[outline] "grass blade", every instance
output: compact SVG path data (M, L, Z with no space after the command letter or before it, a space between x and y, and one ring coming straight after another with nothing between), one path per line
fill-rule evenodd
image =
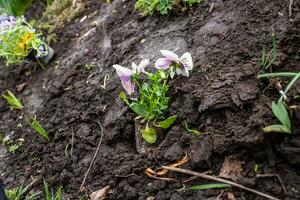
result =
M7 95L2 95L3 97L8 103L9 104L11 109L22 109L23 107L23 106L19 99L15 97L15 96L11 91L7 90Z
M185 190L201 190L212 189L223 188L232 187L228 184L218 183L209 183L211 184L206 184L198 185L186 188Z
M35 117L30 117L30 122L29 124L31 128L32 128L42 136L48 141L50 141L50 139L47 132L46 132L40 124L36 119Z

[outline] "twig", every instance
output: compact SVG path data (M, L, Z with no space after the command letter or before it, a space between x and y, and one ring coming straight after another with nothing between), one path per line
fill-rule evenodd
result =
M247 187L242 185L228 180L213 176L205 174L192 171L179 168L173 167L162 166L162 168L172 171L179 172L195 176L198 176L202 178L216 181L231 185L239 188L256 194L272 200L279 200L279 199L264 193L258 191Z
M292 10L293 0L290 0L289 5L289 17L292 17Z
M95 159L97 155L101 145L104 133L103 128L100 122L98 120L98 123L101 129L101 137L96 150L91 162L89 167L85 174L83 181L81 184L80 189L80 191L83 191L85 182L92 166Z
M71 145L71 151L70 149L71 159L73 156L73 152L74 138L74 130L72 127L72 132Z
M215 3L212 3L210 9L209 8L209 13L211 13L214 7Z
M287 191L282 180L278 174L258 174L255 176L259 178L260 177L264 178L262 177L276 177L281 185L282 188L285 194L287 194Z

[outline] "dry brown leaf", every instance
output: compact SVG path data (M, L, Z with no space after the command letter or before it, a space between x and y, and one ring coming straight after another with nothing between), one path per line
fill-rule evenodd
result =
M23 91L27 84L25 83L21 83L23 84L20 84L16 86L16 90L19 92Z
M226 157L225 159L222 167L219 174L219 177L230 179L234 181L238 180L241 176L242 168L242 164L244 164L244 162L242 162L239 160L235 158Z
M234 197L233 193L229 192L227 194L227 200L235 200L235 195Z
M93 200L103 200L105 198L106 194L111 192L111 189L109 185L105 187L90 194L90 199Z
M160 168L156 171L152 170L151 168L147 168L145 171L146 175L152 178L163 180L172 181L176 181L176 180L172 178L168 178L160 177L159 176L165 175L168 171L169 170ZM181 159L175 163L168 165L170 167L177 167L188 162L188 157L187 153L185 153L182 159Z

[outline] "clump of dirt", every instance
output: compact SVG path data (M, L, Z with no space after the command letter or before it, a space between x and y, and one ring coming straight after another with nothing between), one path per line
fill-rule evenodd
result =
M211 12L211 3L205 1L181 15L171 14L167 16L155 15L141 18L134 10L134 1L115 0L108 4L93 0L87 3L85 12L64 27L56 31L59 39L53 46L57 53L52 63L44 70L32 63L10 68L0 67L0 91L11 90L22 100L25 107L23 111L10 111L4 100L0 98L0 133L12 134L14 138L25 138L25 144L13 155L6 153L5 157L0 156L0 172L6 187L15 187L37 178L33 189L41 188L43 177L54 187L61 185L66 198L77 199L82 195L79 190L81 182L96 149L101 133L98 121L102 124L104 131L104 139L86 182L86 187L95 191L109 185L113 192L106 197L110 199L146 199L151 196L157 199L215 199L223 190L192 191L182 192L176 190L182 187L181 181L187 177L172 173L179 181L175 183L151 179L145 175L144 170L149 167L153 168L172 163L181 158L185 151L189 154L189 162L182 167L198 171L210 170L218 176L226 156L234 156L244 163L241 173L247 181L244 184L282 199L300 199L300 174L296 169L300 166L299 110L293 119L294 135L271 134L267 135L262 132L263 127L275 121L270 108L271 101L279 98L275 88L266 89L269 84L256 78L260 70L261 48L271 45L271 33L275 32L279 41L277 62L272 71L299 70L299 14L294 12L290 18L287 2L282 0L274 1L215 1ZM159 56L160 49L170 49L180 54L187 51L192 54L195 66L190 78L181 77L172 82L170 113L178 114L178 120L167 133L159 148L145 154L139 154L136 150L134 134L134 115L117 97L122 88L112 65L117 63L128 67L132 61L138 62L143 58L149 58L153 63ZM52 142L47 142L36 133L29 128L26 117L34 114L50 135ZM257 165L260 174L279 174L288 192L284 194L281 185L272 178L256 178L252 168ZM224 190L231 192L236 198L261 199L261 197L232 188ZM195 136L185 131L181 122L186 119L190 127L203 131L203 135ZM16 92L16 86L23 83L27 85L22 92ZM300 94L297 85L292 89L291 94ZM90 72L84 67L91 63L95 66ZM197 179L190 184L202 183L206 181ZM292 11L297 11L299 5L295 3ZM102 83L108 79L105 89Z

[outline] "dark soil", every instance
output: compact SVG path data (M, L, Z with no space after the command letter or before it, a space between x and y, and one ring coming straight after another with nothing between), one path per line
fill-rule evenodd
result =
M51 64L43 70L35 63L7 68L1 63L0 74L0 93L10 89L22 100L25 107L22 111L11 111L3 99L0 99L0 133L9 134L15 139L22 137L26 143L14 154L6 153L4 148L0 146L0 175L7 188L28 184L35 178L34 190L41 190L43 177L52 187L63 186L65 199L79 199L84 193L79 192L80 185L96 149L101 133L98 121L104 128L104 140L86 182L86 190L98 190L108 185L112 188L113 193L107 195L107 199L146 199L151 196L158 200L169 199L175 200L188 199L215 199L224 189L178 192L182 185L180 181L187 177L176 173L168 174L180 180L176 183L152 179L145 175L144 170L149 167L153 168L176 162L187 151L190 161L181 167L201 172L211 170L213 174L218 175L225 157L231 156L244 162L242 174L244 178L238 182L281 199L300 199L300 114L297 110L293 118L294 133L290 135L276 133L267 135L261 130L265 126L278 121L273 117L270 107L272 101L277 99L279 95L274 87L268 87L267 80L257 80L257 74L261 72L260 65L262 47L271 47L271 33L274 32L279 40L278 55L272 71L300 71L299 49L300 45L299 31L300 27L299 2L294 1L292 17L289 17L288 0L238 0L234 1L215 0L212 12L208 13L212 2L205 1L185 12L174 12L167 16L155 15L141 18L134 10L134 1L115 0L109 5L92 0L87 3L85 12L56 32L59 41L52 45L56 52L56 56ZM195 67L189 79L182 77L172 82L170 114L179 114L178 120L167 133L159 148L154 149L146 154L140 154L136 151L134 131L134 115L117 97L122 88L112 64L130 65L132 61L140 62L141 58L150 58L153 64L161 49L175 50L179 55L187 51L192 54ZM47 142L29 127L27 122L29 115L35 115L50 135L52 142ZM237 199L262 199L262 197L234 188L228 188L223 194L222 198L227 200L227 193L232 192ZM259 174L278 174L289 192L285 195L280 184L275 178L255 178L254 164L259 164ZM197 137L185 131L181 123L185 119L192 128L204 131L203 135ZM290 97L300 93L299 81L290 92ZM26 88L21 92L16 92L16 86L26 82ZM100 86L108 74L110 78L105 89ZM88 71L84 65L96 63L93 71ZM195 179L191 185L204 183L208 180ZM71 151L72 136L74 136L72 156ZM285 87L287 79L282 82ZM84 16L88 17L81 21Z

